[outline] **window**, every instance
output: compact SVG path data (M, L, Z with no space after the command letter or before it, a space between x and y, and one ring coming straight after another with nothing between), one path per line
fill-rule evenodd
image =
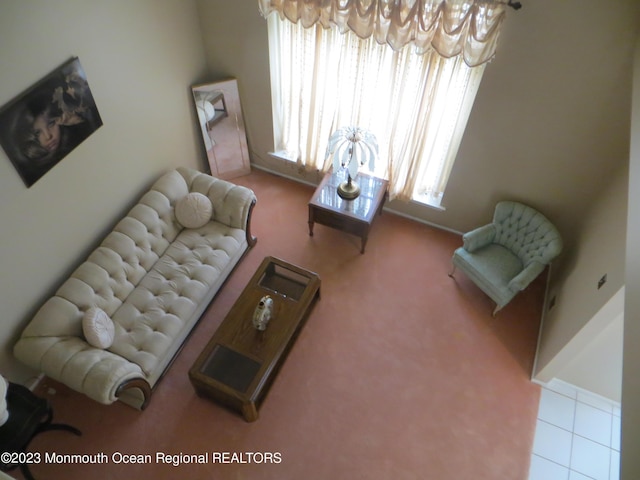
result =
M332 132L341 127L352 125L368 129L376 135L381 150L374 174L390 179L390 198L410 199L439 206L485 65L469 68L460 55L447 60L433 50L419 56L408 46L398 51L377 43L373 37L363 40L351 32L340 33L337 28L323 29L319 24L307 29L271 14L268 18L269 32L274 131L274 143L276 152L310 169L326 170L329 166L324 157L328 140Z

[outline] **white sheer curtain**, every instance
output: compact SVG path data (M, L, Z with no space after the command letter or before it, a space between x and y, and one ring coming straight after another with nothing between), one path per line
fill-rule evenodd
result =
M380 157L374 173L390 179L390 197L408 200L413 198L439 205L485 64L469 68L465 55L459 54L447 59L431 47L422 52L410 47L397 49L379 43L374 34L362 39L348 28L324 28L320 18L308 28L271 14L268 18L269 27L275 143L275 148L307 169L327 170L331 165L325 157L326 146L331 133L340 127L352 125L368 129L376 135L380 148ZM269 2L261 0L262 13L270 11L262 3L298 5L297 9L314 4L313 0ZM324 0L321 5L338 4L358 5L367 2L348 0L338 2ZM445 9L441 6L439 10L441 17ZM465 40L457 44L464 45L470 43Z

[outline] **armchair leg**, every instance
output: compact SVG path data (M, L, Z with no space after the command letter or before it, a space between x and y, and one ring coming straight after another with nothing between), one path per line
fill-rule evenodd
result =
M454 278L454 274L456 269L456 266L454 265L452 265L452 269L451 270L448 274L449 277Z
M499 305L496 305L495 309L493 310L492 317L494 317L495 318L498 311L502 309L501 308Z

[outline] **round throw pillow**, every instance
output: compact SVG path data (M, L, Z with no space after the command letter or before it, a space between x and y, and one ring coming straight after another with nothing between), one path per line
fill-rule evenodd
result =
M213 206L208 197L200 193L192 192L181 198L176 204L175 213L177 221L186 228L198 228L203 226L210 221L213 213Z
M82 322L83 333L88 343L97 348L105 349L110 347L113 343L115 335L115 327L111 318L101 309L97 307L92 307L86 311L83 317Z

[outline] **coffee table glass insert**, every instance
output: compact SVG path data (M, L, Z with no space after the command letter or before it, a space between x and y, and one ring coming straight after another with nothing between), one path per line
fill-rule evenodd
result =
M217 344L214 348L213 352L205 361L203 365L200 369L201 373L226 385L235 390L242 392L246 391L255 377L260 368L260 363L225 346Z
M259 286L279 295L290 298L296 301L300 300L310 280L310 278L272 262L266 269L264 273L258 282Z

